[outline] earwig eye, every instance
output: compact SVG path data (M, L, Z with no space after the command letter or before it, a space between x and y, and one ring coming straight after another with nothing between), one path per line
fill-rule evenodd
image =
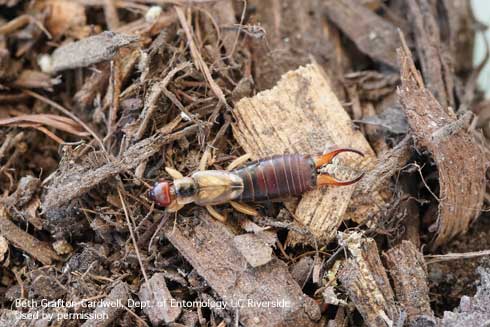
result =
M154 189L150 189L152 190L149 190L147 194L148 198L152 201L155 201L155 194Z

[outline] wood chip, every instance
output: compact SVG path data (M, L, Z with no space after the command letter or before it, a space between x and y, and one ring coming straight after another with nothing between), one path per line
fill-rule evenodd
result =
M388 269L392 279L397 300L407 315L408 321L411 322L415 321L421 316L426 316L433 317L433 313L430 305L429 292L429 288L427 284L427 272L423 256L411 242L407 241L402 241L402 243L383 254Z
M106 316L108 318L106 319L99 318L95 319L90 319L86 321L82 324L82 327L105 327L111 325L116 318L121 314L124 309L123 306L127 304L129 297L129 288L127 284L123 282L118 282L113 288L107 297L103 300L102 304L93 311L93 315L96 317L102 317Z
M0 206L0 234L4 237L14 246L22 250L45 265L51 265L55 261L62 259L52 250L50 246L45 243L40 241L31 235L25 232L8 219L6 209L2 206Z
M320 1L308 1L286 0L281 1L273 0L248 0L248 5L255 8L256 21L261 25L245 25L239 29L252 42L253 76L256 89L260 91L271 88L278 82L282 75L301 66L310 63L312 56L316 62L332 76L343 76L345 69L350 69L351 65L348 53L340 43L340 33L332 26L325 21L325 16L321 9ZM338 95L343 94L343 86L335 77L331 82ZM251 33L252 29L256 33Z
M245 98L236 104L234 112L237 122L233 126L234 137L243 148L254 160L276 154L293 153L315 154L322 153L328 146L349 147L362 151L366 156L362 159L358 156L349 157L345 162L360 169L373 164L375 160L375 155L362 134L355 129L352 122L335 95L330 88L328 78L317 64L311 64L296 70L285 74L275 88L257 94L254 98ZM334 238L337 228L342 221L350 201L354 186L347 187L332 187L315 190L304 194L294 213L300 223L308 227L313 234L322 241L326 242ZM290 241L296 243L296 237ZM376 204L371 203L372 208Z
M399 320L399 314L389 280L381 261L375 241L370 238L364 238L358 233L352 233L348 234L339 234L339 242L343 245L347 247L353 257L344 261L336 276L342 284L350 298L362 316L366 325L375 327L384 326L392 326Z
M439 26L434 13L435 9L430 2L423 0L408 0L407 3L409 17L413 27L415 43L423 74L427 87L443 108L445 111L449 105L454 109L455 103L453 94L454 90L453 72L452 68L448 61L449 51L441 41Z
M166 324L174 322L181 314L181 308L174 303L178 303L172 296L166 285L165 278L163 273L155 273L149 280L150 287L145 283L141 285L138 295L140 301L149 304L143 308L143 310L150 320L153 326L159 326L164 323Z
M281 260L274 259L266 265L253 269L235 247L233 241L234 235L222 224L213 219L201 209L198 220L193 221L194 226L179 224L167 224L164 228L165 235L169 240L195 269L228 305L227 309L237 313L240 321L245 326L317 326L316 321L320 319L320 310L314 300L303 294L302 290L293 279L286 266ZM269 303L269 307L253 305L258 301L265 304ZM279 305L273 306L274 302Z
M396 51L400 43L396 27L386 20L376 14L357 0L329 0L324 2L325 12L328 16L357 46L362 51L373 59L393 67L398 67L396 55Z
M104 61L111 60L116 54L119 48L124 47L138 40L137 36L123 34L106 31L100 34L83 39L79 41L66 44L56 49L51 56L52 65L51 69L53 73L56 73L64 70L85 67Z
M433 243L435 247L439 246L460 233L466 232L470 224L480 213L482 207L485 188L485 158L482 150L472 137L465 129L461 128L454 130L450 128L457 120L456 115L452 111L442 107L431 92L423 84L420 74L416 69L410 53L407 49L399 50L401 65L402 86L398 90L400 101L405 111L410 126L418 146L428 150L432 155L436 163L440 182L439 203L439 213L437 227L437 235Z

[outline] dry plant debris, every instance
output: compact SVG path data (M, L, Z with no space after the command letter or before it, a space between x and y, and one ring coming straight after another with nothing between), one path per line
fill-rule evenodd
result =
M396 49L399 47L400 43L396 27L388 21L380 17L367 7L357 0L329 0L324 3L325 12L328 16L357 46L360 50L375 60L382 62L393 67L397 67Z
M430 307L429 290L427 283L427 272L423 256L413 244L409 241L403 241L399 245L389 250L383 254L388 269L393 281L396 296L400 304L407 316L407 320L411 323L415 323L418 319L434 319L432 311Z
M440 183L439 202L439 215L437 223L437 235L434 241L434 246L439 246L460 233L466 232L470 224L480 213L483 203L483 198L485 190L485 174L486 166L484 154L480 146L464 128L456 125L457 117L450 107L444 107L424 85L420 76L406 47L404 50L400 50L401 72L402 84L398 92L416 141L421 147L425 148L432 154L437 165Z
M390 285L387 274L382 264L376 244L374 240L369 238L364 238L360 233L354 233L350 234L340 234L340 243L346 247L352 256L343 263L336 276L345 288L350 298L363 317L365 323L369 326L391 326L396 325L401 318L401 313L395 303L394 293Z
M54 0L36 1L0 0L0 325L11 326L305 326L480 326L488 321L489 192L490 132L490 107L476 81L490 55L481 63L472 62L475 33L484 26L476 21L468 0L327 0L172 0ZM356 186L320 189L280 202L252 204L260 215L248 217L223 204L215 208L227 218L225 224L212 219L203 208L190 204L175 214L158 207L146 196L151 185L160 178L171 179L165 168L171 167L187 176L201 169L223 170L235 159L247 153L252 158L289 153L315 154L333 147L351 147L366 153L364 158L344 156L321 169L344 180L362 171L366 175ZM64 302L58 307L41 305L41 300ZM481 286L474 289L477 265L481 274Z
M148 281L148 283L144 283L140 288L138 296L141 301L149 304L142 309L148 316L153 325L160 325L163 323L170 323L175 321L181 314L181 308L174 305L175 300L168 289L165 280L165 275L162 273L155 273Z
M267 264L256 267L251 266L235 246L233 235L226 227L201 211L199 215L200 220L196 226L174 226L169 223L165 229L165 234L168 239L191 264L194 268L219 295L228 306L238 310L240 322L247 326L279 326L286 323L294 325L307 326L316 326L321 316L320 309L313 299L303 294L301 288L293 279L284 262L276 258ZM254 305L240 305L238 304L254 300L258 302ZM264 304L259 306L259 302Z

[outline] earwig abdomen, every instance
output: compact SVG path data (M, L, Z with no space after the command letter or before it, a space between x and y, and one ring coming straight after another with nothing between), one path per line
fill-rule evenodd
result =
M317 175L314 161L310 156L295 154L273 156L255 161L241 168L231 171L243 180L243 191L237 200L245 202L249 202L272 201L297 196L316 187L316 177Z

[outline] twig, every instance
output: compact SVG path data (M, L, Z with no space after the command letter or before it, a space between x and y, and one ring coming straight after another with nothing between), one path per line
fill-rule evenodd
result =
M22 15L18 17L1 26L0 29L0 35L7 35L12 33L25 26L31 22L32 17L28 15Z
M61 260L61 258L47 245L31 235L25 232L18 227L11 221L7 218L7 213L4 207L0 205L0 235L2 235L16 247L17 247L24 251L45 265L51 265L54 260Z
M104 7L104 12L107 24L110 30L115 30L120 25L119 18L117 14L116 6L113 0L104 0L104 4L103 9Z
M151 89L146 101L145 108L142 110L141 115L142 120L140 125L137 131L135 136L135 140L140 140L145 132L151 118L157 107L158 102L162 93L175 75L180 71L190 67L191 63L189 62L185 62L178 65L174 68L166 75L164 79L159 82L152 85Z
M197 48L194 41L190 26L184 14L183 10L179 7L175 7L177 15L186 35L189 45L194 64L198 70L199 70L203 73L211 88L214 93L223 104L229 109L231 108L226 101L223 91L221 89L214 80L211 75L209 68L203 59L201 54Z
M124 199L122 195L120 187L119 186L117 190L122 205L126 220L128 227L135 251L145 282L146 284L151 286L148 281L148 277L145 270L141 257L132 225L126 206Z
M440 262L455 260L467 259L490 255L490 250L484 250L480 251L477 251L461 253L452 253L441 255L427 255L423 257L426 259L426 263L429 264Z
M425 88L425 87L424 83L420 74L417 70L413 61L409 60L407 60L407 64L409 65L409 69L416 81L418 85L421 89ZM406 42L405 36L404 35L402 31L398 27L398 31L403 51L406 55L407 56L411 56L411 52Z
M29 90L24 90L24 94L25 93L49 105L71 118L79 124L89 133L90 133L99 144L102 150L107 154L107 151L102 141L94 131L80 119L75 115L71 112L62 106L55 102L39 94Z

